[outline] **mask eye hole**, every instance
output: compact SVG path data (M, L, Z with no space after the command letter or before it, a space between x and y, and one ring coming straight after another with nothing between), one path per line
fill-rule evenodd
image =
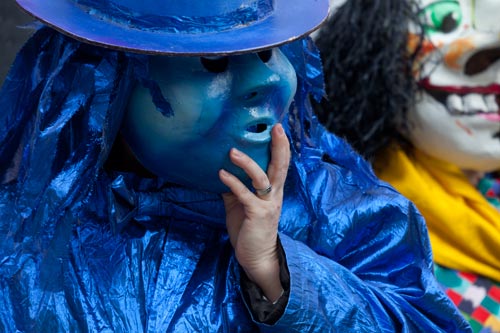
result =
M229 60L228 57L202 57L201 56L200 61L203 67L208 71L212 73L221 73L227 70Z
M257 53L262 62L267 63L271 58L273 53L271 49L269 50L262 51Z

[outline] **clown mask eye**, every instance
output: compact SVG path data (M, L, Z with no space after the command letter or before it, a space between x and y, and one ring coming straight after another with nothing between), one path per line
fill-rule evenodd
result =
M208 71L212 73L222 73L227 70L229 62L229 58L226 56L215 56L213 57L200 57L200 61L203 67ZM273 53L273 49L268 49L270 50L265 50L257 53L257 55L263 63L267 63L271 60Z
M462 12L458 1L453 1L445 0L433 3L425 7L421 13L421 19L423 19L424 25L426 32L431 34L436 32L445 33L449 33L455 30L460 25L462 18Z
M258 52L258 55L262 62L266 63L271 59L272 55L273 54L271 48L270 50L266 50L264 51Z
M202 57L201 56L200 61L204 68L210 72L215 73L221 73L227 70L227 66L228 68L229 58L224 56L222 57Z

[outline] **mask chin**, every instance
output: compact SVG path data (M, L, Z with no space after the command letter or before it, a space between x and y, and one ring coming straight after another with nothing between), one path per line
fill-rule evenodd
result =
M190 148L180 149L162 154L162 159L152 159L140 153L144 149L132 143L134 154L139 163L154 175L167 181L181 186L212 193L223 193L231 191L220 181L218 173L220 169L224 169L237 177L243 183L248 187L252 189L252 181L243 170L232 163L229 158L229 148L227 151L219 150L210 152L208 149L204 154L197 153L191 154ZM235 147L243 151L253 159L263 170L267 171L270 158L269 147L262 148L242 147Z
M432 140L426 141L421 138L411 140L413 144L417 149L438 160L452 164L463 170L477 171L480 172L491 172L500 169L500 141L495 145L491 145L486 149L478 150L470 144L465 144L459 145L455 142L451 142L439 144L437 140ZM445 138L440 138L441 140L445 140Z
M476 154L472 155L468 154L465 154L461 156L453 156L453 159L457 161L456 165L463 170L469 170L481 172L492 172L500 169L500 156L497 154L490 153L492 154L484 154L480 155Z

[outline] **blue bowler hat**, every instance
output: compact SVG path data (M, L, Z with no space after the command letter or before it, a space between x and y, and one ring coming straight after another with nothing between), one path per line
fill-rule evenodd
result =
M23 9L41 21L59 31L81 41L107 47L141 53L176 55L185 55L234 54L257 51L293 41L315 30L328 14L328 0L15 0Z

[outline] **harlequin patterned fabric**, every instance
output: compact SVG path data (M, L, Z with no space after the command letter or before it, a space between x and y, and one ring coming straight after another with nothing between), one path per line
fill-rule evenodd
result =
M475 274L460 272L443 267L439 265L435 265L435 271L437 279L443 287L446 293L464 316L469 321L474 333L495 333L500 332L500 283L479 276Z
M459 272L436 265L435 268L436 277L445 289L446 294L451 298L454 303L469 322L472 328L475 333L500 332L500 283L481 277L475 274ZM493 206L500 210L500 179L496 178L492 174L488 174L479 181L478 185L478 189Z
M478 189L493 206L500 210L500 180L497 175L489 174L482 178L478 185Z

